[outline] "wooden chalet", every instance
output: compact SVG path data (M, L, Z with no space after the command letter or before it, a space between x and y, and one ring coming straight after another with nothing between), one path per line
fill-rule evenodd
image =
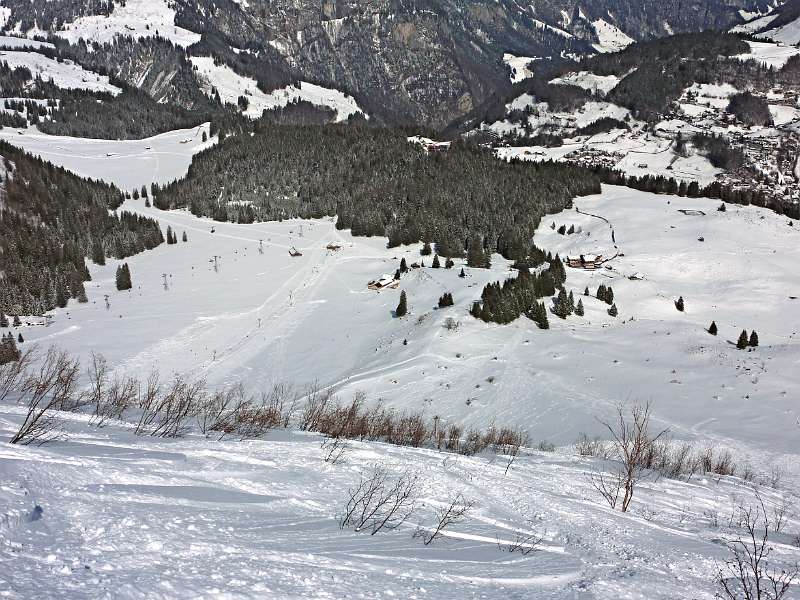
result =
M577 256L569 256L566 261L568 266L572 268L577 268L587 270L594 270L600 268L603 261L603 255L586 254L582 254Z

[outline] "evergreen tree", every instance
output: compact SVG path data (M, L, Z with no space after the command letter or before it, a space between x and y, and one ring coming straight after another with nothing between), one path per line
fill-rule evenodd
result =
M117 268L116 275L116 287L118 291L128 290L132 288L131 276L129 268L127 262Z
M20 319L19 316L20 315L14 315L13 320L13 327L18 328L16 327L21 327L22 324Z
M18 343L23 343L24 341L24 339L21 332L18 335Z
M445 262L445 268L447 269L451 269L454 265L455 264L453 260L452 259L448 257Z
M407 299L406 292L402 290L400 297L399 303L396 309L395 313L396 317L404 317L407 313Z
M186 231L183 231L182 236L182 241L184 242L188 242L188 237Z
M746 329L742 331L737 342L737 349L744 349L748 347L749 341Z
M0 313L0 328L6 328L9 326L9 322L7 317L1 310Z
M718 331L716 323L712 320L711 324L708 329L708 333L715 336L717 335Z
M81 284L77 295L77 299L79 303L87 303L88 299L86 293L85 287L81 281Z
M476 235L470 241L467 253L467 265L474 268L490 268L491 264L489 255L484 252L483 246L480 240Z
M438 307L441 308L449 307L454 305L454 301L451 293L444 293L439 299L438 303Z
M584 307L582 301L582 299L579 299L577 305L575 309L575 314L578 316L583 317L585 313L584 311Z
M757 347L759 344L759 340L757 332L753 330L750 335L748 345L751 347Z
M605 302L606 300L606 293L607 289L605 285L604 284L600 284L598 288L596 293L596 297L597 299Z
M574 295L572 290L570 290L568 297L568 304L570 313L574 312L575 308L575 304Z
M618 315L618 311L616 305L617 304L612 303L611 307L607 311L610 316L615 317Z
M590 294L590 292L588 286L586 286L584 292L584 296L589 296Z
M675 306L678 311L683 312L684 312L684 300L682 296L681 295L677 301L675 301Z
M396 281L400 280L401 276L400 268L399 270L398 268L395 272L393 279Z
M407 263L405 258L401 258L399 270L401 273L405 273L409 270L408 269Z
M101 266L106 264L105 258L105 254L102 243L99 239L95 238L92 243L91 254L92 261L96 264Z
M605 302L610 305L614 303L614 294L613 290L610 286L606 288L605 297Z
M557 299L555 303L555 308L554 312L559 318L566 319L572 312L570 308L569 299L565 290L562 288L559 292Z
M17 347L13 337L9 332L8 336L4 335L0 343L0 365L19 360L21 354Z
M420 252L422 256L427 256L432 254L432 249L430 243L426 241L423 246L423 247Z
M463 267L462 267L460 271L459 276L461 278L465 278L466 276Z
M432 268L436 269L440 268L440 263L438 254L435 254L433 260L432 264Z

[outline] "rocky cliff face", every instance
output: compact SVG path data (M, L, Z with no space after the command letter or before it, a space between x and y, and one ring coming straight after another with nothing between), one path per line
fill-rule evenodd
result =
M263 88L294 78L337 88L354 96L365 110L381 122L396 124L415 122L438 128L466 113L509 84L509 71L503 60L504 53L533 58L566 56L607 49L602 46L617 37L623 43L686 31L727 27L742 21L738 10L755 8L765 0L547 0L522 3L510 0L250 0L169 0L178 26L204 35L204 39L251 51L247 75L255 77ZM5 28L57 30L82 14L104 14L116 9L112 2L63 0L2 0L11 13ZM129 80L144 76L161 99L182 98L175 86L186 83L175 67L178 63L170 60L171 73L161 78L151 70L156 61L141 61L141 52L131 51L138 59L122 63L118 71ZM133 73L130 64L149 64L147 73Z

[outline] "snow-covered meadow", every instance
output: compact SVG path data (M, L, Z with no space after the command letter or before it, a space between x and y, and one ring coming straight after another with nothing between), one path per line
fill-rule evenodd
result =
M669 427L672 437L732 451L738 465L750 464L770 510L797 494L800 471L800 390L799 229L780 216L760 208L731 206L719 213L717 201L655 195L607 186L599 196L576 199L574 207L545 219L534 236L538 246L556 253L618 255L595 272L568 269L567 286L577 296L602 284L613 286L619 317L610 317L603 302L585 296L586 317L550 318L551 330L542 331L524 317L509 326L485 325L467 314L486 283L514 275L507 262L495 254L491 270L452 268L421 268L404 275L397 290L372 291L366 283L396 270L401 259L420 261L419 246L386 249L384 238L354 238L328 218L238 225L144 207L144 200L128 200L122 208L155 217L189 239L128 258L134 289L118 293L113 282L118 261L91 268L87 302L54 311L51 325L23 327L24 346L58 344L87 362L92 351L102 353L119 373L143 377L155 366L166 379L178 372L214 387L241 382L254 393L281 381L302 390L310 382L334 389L343 402L364 391L367 402L477 427L516 426L528 432L533 446L556 444L556 453L526 449L506 472L508 456L488 454L467 456L352 441L341 463L328 464L316 435L276 430L259 441L163 440L134 436L129 425L117 421L99 429L79 414L64 415L67 439L38 448L6 446L0 451L0 590L4 597L125 598L384 598L714 598L714 576L728 552L721 540L737 534L737 507L754 503L753 487L736 478L695 476L689 482L653 477L643 482L627 515L610 510L590 483L604 462L576 456L570 445L584 432L595 437L620 401L652 403L654 428ZM79 172L129 189L181 176L198 144L199 131L175 132L140 142L61 141L5 129L8 140ZM394 476L419 474L417 510L402 528L373 536L337 525L350 487L379 463ZM434 510L460 493L475 503L467 516L430 547L411 536L417 527L432 527ZM774 540L776 561L794 562L800 552L791 542L800 525L794 514ZM22 417L20 406L0 405L0 436L7 440ZM750 353L732 345L741 329L756 328L762 344ZM542 539L536 553L508 553L508 543L531 534ZM410 314L402 320L392 317L402 289L408 295ZM455 307L435 309L443 292L453 293ZM561 236L552 224L574 226L578 232ZM172 157L155 170L148 154ZM767 484L773 472L783 472L776 489ZM713 319L720 329L716 338L705 331ZM679 295L685 299L684 313L673 306Z

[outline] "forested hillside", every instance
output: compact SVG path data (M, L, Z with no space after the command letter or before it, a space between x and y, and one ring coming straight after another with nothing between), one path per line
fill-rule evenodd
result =
M64 307L71 297L86 302L84 284L90 277L84 260L90 257L102 265L107 257L124 258L158 245L164 240L158 223L151 219L125 212L111 213L122 202L122 193L112 186L80 178L64 170L38 160L5 143L0 143L0 154L3 158L3 184L0 193L0 310L5 314L40 314L57 306Z
M569 165L502 164L487 150L463 144L454 144L449 151L429 154L408 142L403 132L353 126L289 127L260 122L254 135L233 137L196 157L186 179L153 191L155 205L161 208L188 207L194 214L211 216L222 221L249 222L257 220L338 215L338 228L351 228L356 235L388 235L390 244L436 241L441 255L461 255L470 236L483 237L485 246L510 256L527 251L527 241L543 215L567 207L575 196L599 192L599 180L587 171Z

